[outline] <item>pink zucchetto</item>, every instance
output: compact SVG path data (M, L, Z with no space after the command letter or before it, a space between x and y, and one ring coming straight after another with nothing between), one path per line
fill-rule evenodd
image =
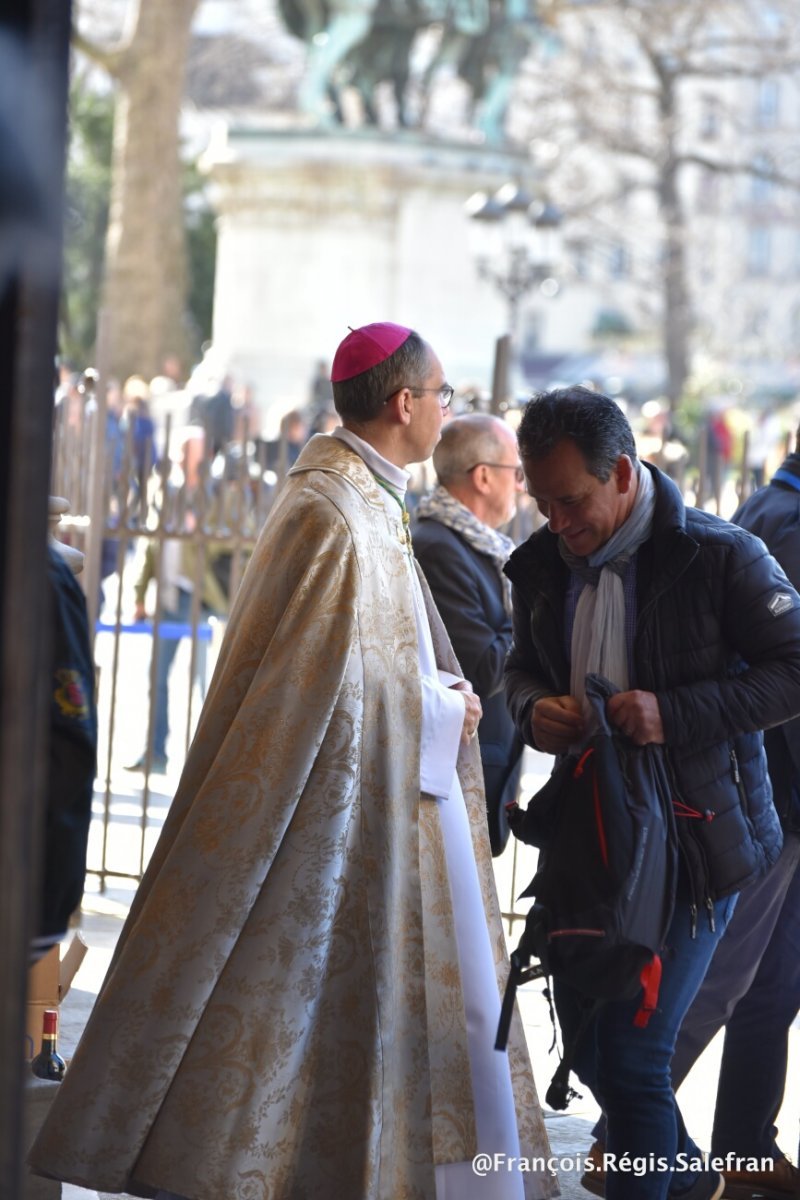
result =
M411 329L389 322L379 322L370 324L351 331L339 345L332 364L331 379L334 383L350 379L366 371L387 359L407 340L411 333Z

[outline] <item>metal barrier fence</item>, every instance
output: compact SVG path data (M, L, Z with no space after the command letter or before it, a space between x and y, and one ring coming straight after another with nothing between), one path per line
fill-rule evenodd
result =
M99 410L88 404L78 413L56 410L51 491L68 499L71 512L58 525L57 538L85 552L84 582L95 641L99 726L98 772L88 867L103 891L109 879L139 881L162 821L176 774L163 772L159 703L166 704L166 719L173 715L169 761L179 770L197 720L196 681L202 695L230 598L236 593L247 560L285 472L286 456L269 469L264 444L244 439L210 461L201 428L164 429L162 437L137 439L133 422L122 438L98 438ZM92 483L102 476L101 522L91 520ZM146 595L150 617L145 620L143 610ZM189 653L175 654L182 645Z

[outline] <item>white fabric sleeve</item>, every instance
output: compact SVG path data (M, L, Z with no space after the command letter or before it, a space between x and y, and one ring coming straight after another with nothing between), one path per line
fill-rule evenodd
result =
M461 692L446 686L437 679L427 675L422 675L422 711L420 785L422 791L439 798L446 798L451 791L465 715L465 702Z

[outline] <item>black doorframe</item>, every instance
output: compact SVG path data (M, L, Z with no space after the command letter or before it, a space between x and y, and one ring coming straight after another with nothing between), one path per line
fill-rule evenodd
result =
M61 276L64 172L71 0L0 0L0 1195L16 1200L22 1195L24 1131L23 1080L23 1036L28 944L38 889L38 847L44 803L43 788L47 741L46 533L58 304Z

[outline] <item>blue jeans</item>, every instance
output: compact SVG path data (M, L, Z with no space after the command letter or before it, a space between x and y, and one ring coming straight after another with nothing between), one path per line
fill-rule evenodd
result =
M155 759L166 759L166 745L169 734L169 675L181 638L165 638L159 636L157 642L156 686L152 752ZM163 622L191 623L192 603L192 594L178 587L178 604L174 611L163 610L162 617ZM207 642L197 639L195 664L195 677L200 681L201 693L204 698L207 661ZM200 620L210 611L201 605Z
M649 1164L661 1159L672 1167L679 1153L690 1159L701 1153L687 1133L673 1093L670 1066L679 1028L708 968L710 960L734 910L737 896L728 897L713 904L714 931L703 908L698 915L696 936L692 938L688 899L684 886L679 886L675 915L666 936L658 1008L643 1030L632 1024L640 1003L639 999L604 1004L580 1041L574 1072L591 1091L607 1116L606 1152L620 1159L625 1155ZM610 1169L606 1176L606 1200L664 1200L668 1191L678 1193L695 1184L697 1172L648 1169L644 1174ZM566 1036L579 1017L581 1000L571 987L555 984L555 999L559 1020Z
M684 1021L677 1043L672 1070L674 1086L678 1087L716 1032L726 1026L718 1086L711 1149L715 1155L733 1154L750 1157L783 1157L776 1141L775 1121L783 1099L787 1067L789 1030L800 1008L800 835L787 833L780 859L764 876L742 892L734 918L715 955L704 982Z

